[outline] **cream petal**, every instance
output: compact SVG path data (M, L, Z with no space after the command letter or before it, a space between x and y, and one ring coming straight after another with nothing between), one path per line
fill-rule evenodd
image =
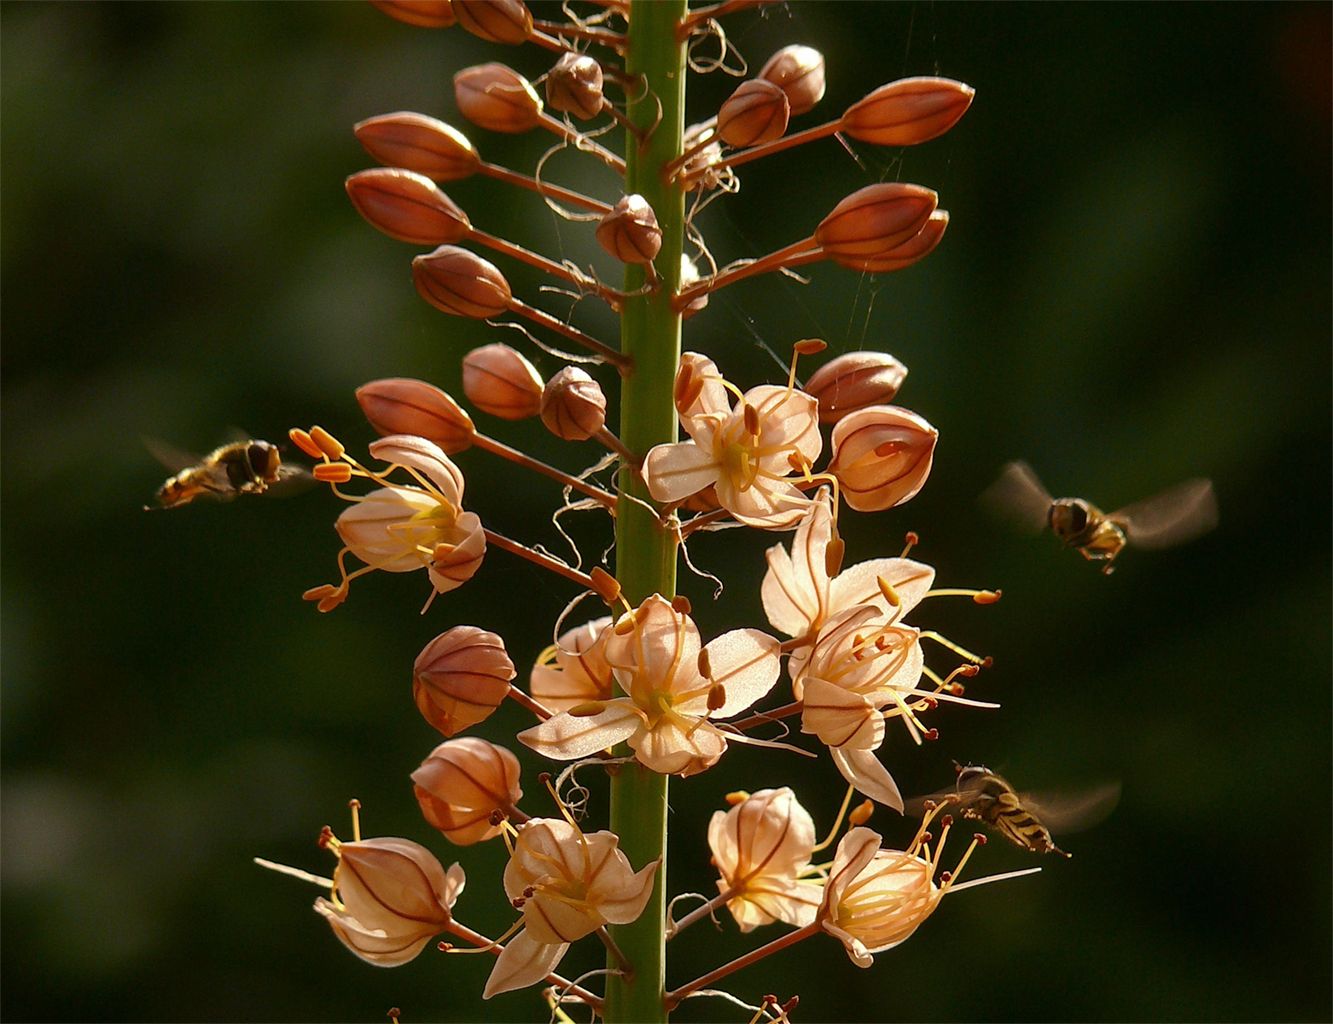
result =
M701 685L697 667L701 641L699 632L691 617L674 609L669 601L659 595L653 595L643 602L636 611L632 630L621 634L613 630L606 643L606 657L609 664L628 675L626 690L649 712L657 709L647 707L653 691L678 692Z
M390 487L376 489L340 514L334 525L345 545L362 561L388 572L404 572L421 568L428 559L418 546L433 547L438 533L429 523L404 529L399 528L419 513L428 513L438 507L437 501L425 492L415 488Z
M424 438L410 435L389 435L370 444L369 451L374 458L413 469L421 474L455 507L461 504L464 486L463 474L437 444Z
M883 558L857 564L840 573L832 582L829 589L829 598L833 611L839 611L859 604L874 604L882 608L888 622L896 622L913 609L930 589L934 582L935 572L932 567L913 560L901 558ZM881 576L894 588L900 603L896 606L890 605L877 582Z
M884 720L872 702L865 696L845 689L816 676L806 676L803 688L802 733L815 735L832 749L876 750L882 742L885 732Z
M618 884L614 889L602 894L598 904L599 910L610 924L626 924L638 919L642 913L652 892L654 879L661 862L656 859L638 872ZM623 859L625 855L618 854Z
M742 490L725 474L720 474L716 481L718 501L740 522L760 529L779 530L793 529L798 525L811 501L799 488L785 480L758 479Z
M818 402L812 395L780 385L762 385L747 391L744 402L756 408L761 428L760 444L765 447L774 446L795 447L808 463L813 463L821 453L823 441L818 425ZM776 456L775 467L788 467L787 453Z
M568 944L545 944L537 942L528 936L525 928L507 943L497 959L483 992L483 1000L498 994L527 987L543 980L552 973L568 948Z
M681 501L714 483L718 478L718 466L711 451L691 441L659 445L648 451L644 464L644 477L651 496L659 502L674 502Z
M824 618L829 602L829 580L825 559L826 548L832 536L832 521L828 491L822 490L806 510L802 521L793 538L790 555L782 545L775 545L766 552L769 568L761 585L761 596L766 615L774 628L791 637L805 636L814 624Z
M713 714L714 718L725 719L741 712L766 695L776 682L780 670L779 641L757 629L740 629L718 636L706 646L712 681L723 686L726 700ZM681 705L681 709L704 713L707 700L706 695ZM690 705L701 701L703 706L696 708Z
M742 932L747 932L758 926L780 921L799 927L809 924L815 919L823 893L822 886L814 882L791 880L787 881L765 878L759 887L747 887L744 896L728 901L728 907ZM725 884L719 881L719 889Z
M651 729L645 728L629 740L638 761L651 770L663 774L693 775L708 768L720 758L727 745L726 738L712 725L701 719L681 723L664 717Z
M415 958L435 933L423 929L412 932L391 934L383 930L371 929L321 897L315 900L314 909L327 920L336 937L359 958L375 966L390 967L403 965Z
M821 916L826 917L831 915L846 888L874 858L882 843L882 836L867 827L859 826L849 830L839 842L827 878Z
M702 380L702 386L692 402L678 413L681 424L691 437L708 447L711 443L711 436L718 423L731 412L730 395L723 383L723 378L714 361L698 353L688 352L682 354L681 363L692 363L696 379ZM699 434L706 435L702 439Z
M899 812L903 811L903 800L897 785L872 750L857 750L833 747L829 749L832 759L846 780L864 795Z
M571 760L587 756L610 747L629 738L640 724L641 714L628 699L620 698L608 702L604 710L594 716L576 717L563 713L518 734L518 739L533 750L557 760Z
M525 901L523 912L526 931L534 941L544 943L569 943L589 935L605 922L596 909L568 903L540 892Z

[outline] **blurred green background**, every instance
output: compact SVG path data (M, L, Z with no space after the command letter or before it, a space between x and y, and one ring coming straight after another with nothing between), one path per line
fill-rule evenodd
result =
M975 106L946 138L903 153L826 141L746 169L743 189L699 218L719 262L768 251L804 234L847 192L887 176L935 186L954 219L942 247L924 265L878 280L819 265L807 284L758 279L719 293L685 333L743 387L769 379L796 338L892 351L912 369L900 399L942 430L933 477L917 500L889 514L844 520L849 562L896 551L910 528L944 584L1003 587L997 607L932 601L913 618L997 659L971 692L1004 703L1000 712L940 712L941 741L919 752L894 730L883 754L908 793L946 785L952 759L983 762L1034 789L1123 782L1120 808L1039 876L949 898L912 940L860 972L825 938L732 978L738 996L802 995L798 1020L1328 1020L1330 1016L1330 182L1328 5L965 5L790 3L728 19L730 38L755 66L790 41L827 54L829 116L885 80L942 73L977 87ZM406 776L438 740L410 704L410 662L426 640L459 621L499 630L525 672L571 590L496 551L473 583L418 615L427 587L420 574L359 580L344 608L321 617L298 596L332 577L338 502L326 494L146 514L141 507L162 480L140 437L207 451L235 428L276 440L293 424L321 423L358 447L370 438L351 391L371 376L423 375L456 393L465 349L518 335L440 316L414 295L405 247L367 228L347 204L340 180L368 163L349 127L371 114L413 108L456 123L451 72L493 58L536 77L549 57L400 25L362 4L4 4L3 17L3 792L3 1016L10 1020L379 1020L396 1004L407 1021L478 1019L489 958L424 955L402 970L378 971L351 958L310 910L314 889L251 866L254 854L328 872L314 839L325 822L346 833L346 799L360 797L368 833L413 836L469 872L459 916L490 934L506 927L499 845L452 850L420 820ZM1216 480L1223 520L1214 534L1174 552L1127 554L1107 579L1050 539L1016 536L980 513L975 499L1009 458L1029 459L1052 489L1117 507L1197 474ZM841 793L833 768L770 751L734 749L715 770L674 789L670 891L713 890L703 829L727 790L791 784L826 829ZM561 223L534 198L479 179L448 187L480 227L615 276L584 225ZM769 536L728 533L699 539L692 557L729 584L715 605L708 582L682 577L706 636L761 620L756 593ZM495 529L556 548L554 489L468 451L468 503ZM673 985L772 935L738 936L728 920L717 937L703 923L671 950ZM577 469L597 456L547 439L538 424L484 423L487 431ZM528 170L551 140L470 132L485 158ZM613 198L610 175L564 152L546 167L552 178ZM517 293L562 314L570 302L500 257ZM487 1020L545 1018L534 991L488 1003ZM1030 865L1033 858L993 843L972 861L978 874ZM719 74L699 81L690 114L707 117L735 83ZM743 1020L744 1011L701 999L680 1020ZM594 560L609 535L586 513L573 531ZM507 708L478 731L497 742L526 722ZM524 757L529 809L548 813L532 757ZM610 338L613 321L583 302L575 322ZM586 942L565 963L574 974L600 959ZM882 812L871 822L899 842L910 829ZM560 364L526 346L544 374Z

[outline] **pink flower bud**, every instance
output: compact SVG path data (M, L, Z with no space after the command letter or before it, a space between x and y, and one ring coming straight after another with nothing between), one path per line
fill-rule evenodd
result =
M336 844L339 862L334 874L335 900L316 899L315 910L327 919L336 936L361 959L379 966L399 966L417 957L429 940L447 928L451 921L451 910L465 884L464 872L456 863L446 872L432 853L413 841L397 838L378 838Z
M450 0L370 0L375 7L390 17L413 26L427 28L442 28L452 26L456 21Z
M848 109L841 120L841 130L857 140L883 146L906 146L924 142L944 134L961 118L972 102L976 90L960 82L938 77L914 77L891 82L876 89Z
M646 200L641 195L633 194L622 197L597 225L596 234L598 242L614 257L628 264L648 264L655 258L661 247L662 233L654 212Z
M368 153L383 165L414 171L436 181L451 181L466 178L477 172L481 163L480 155L464 135L443 122L419 113L403 111L376 116L362 121L354 125L354 133Z
M915 184L891 182L866 186L843 199L819 224L813 237L829 257L867 258L879 255L919 233L936 207L939 198L934 191Z
M831 360L814 373L803 388L818 400L820 422L835 423L849 413L873 405L886 405L894 399L907 374L907 367L887 353L861 351L842 355Z
M547 382L541 398L541 419L552 433L563 439L573 441L586 440L602 429L605 423L607 402L604 393L596 380L579 368L570 366L561 370Z
M500 833L501 825L491 823L491 816L498 811L506 815L521 797L518 761L510 751L475 737L466 737L447 741L439 745L412 775L415 794L425 819L456 845L469 845L492 838Z
M468 400L486 413L508 420L521 420L537 415L542 407L543 381L533 365L518 351L500 342L471 350L462 361L463 388Z
M357 389L356 398L371 426L382 436L400 434L420 436L434 442L448 455L470 447L475 428L469 416L447 393L423 381L405 378L390 378L371 381Z
M356 209L371 225L392 238L416 244L432 245L463 240L471 230L467 215L426 176L399 168L374 168L355 173L346 179L345 186L348 195Z
M460 111L468 120L488 130L513 134L525 132L539 125L542 112L542 102L528 80L504 64L488 63L463 69L454 75L455 98Z
M832 432L832 457L828 471L838 479L841 492L850 507L858 511L879 511L902 504L917 494L930 473L938 432L917 414L896 406L872 406L848 414L837 423Z
M512 300L512 293L507 281L497 267L470 251L452 245L442 245L432 253L415 257L412 264L414 281L420 294L435 307L449 314L476 319L490 319L508 310Z
M722 105L717 114L717 130L720 137L731 146L743 148L774 140L785 134L790 114L790 105L785 92L780 86L763 78L744 81Z
M510 45L523 44L531 34L533 26L532 16L523 0L453 0L453 12L460 26L469 32L489 41Z
M825 91L825 63L822 53L810 47L799 45L790 45L778 51L768 60L760 71L758 77L779 86L786 93L790 107L790 114L794 116L808 112L823 98Z
M509 694L509 682L517 675L500 636L473 626L457 626L439 635L424 647L414 662L413 692L416 705L427 722L445 736L450 737L488 718Z
M935 250L944 234L949 222L948 211L936 209L917 234L903 241L880 255L868 258L853 258L834 256L834 261L843 266L866 273L886 273L896 271L915 264Z
M565 53L548 73L545 83L546 101L552 109L570 114L585 121L600 115L604 105L603 88L603 72L600 64L593 58L583 54Z

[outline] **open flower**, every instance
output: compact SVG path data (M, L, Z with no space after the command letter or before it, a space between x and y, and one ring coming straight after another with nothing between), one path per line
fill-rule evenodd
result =
M611 832L601 831L586 836L572 823L559 819L532 819L520 828L504 878L505 893L523 911L523 929L506 944L489 978L482 998L530 985L550 975L570 944L607 924L626 924L638 919L651 895L654 877L660 862L655 860L636 873Z
M315 477L336 484L361 476L381 486L362 497L341 495L354 503L334 524L346 547L339 554L340 583L307 590L305 599L317 601L320 611L329 611L346 599L351 579L372 571L405 572L426 568L435 594L450 591L470 579L480 565L486 549L485 531L477 514L461 510L464 481L461 471L434 442L411 435L390 435L370 444L370 455L391 465L383 471L371 471L347 456L340 445L314 449L326 462L315 467ZM348 552L367 564L348 574L343 559ZM389 478L397 469L405 472L413 484L392 483ZM293 439L300 443L302 432L293 432Z
M944 892L933 880L934 864L916 853L881 848L881 837L871 829L861 827L850 830L838 844L825 888L823 903L818 912L822 928L843 943L851 959L858 967L870 967L873 956L905 941L936 907Z
M742 712L772 689L779 670L778 640L754 629L741 629L722 635L701 649L699 632L692 619L660 595L653 595L611 627L604 655L626 697L584 703L518 735L522 743L557 760L574 760L627 741L640 764L662 774L692 775L713 765L727 748L728 735L711 723Z
M605 658L605 647L611 621L610 617L601 617L560 635L554 644L544 650L531 670L529 686L531 696L547 708L557 712L564 711L591 701L608 700L613 696L614 682L611 668Z
M821 635L793 686L802 702L802 732L815 735L829 747L831 757L846 780L867 796L901 812L903 800L894 780L875 755L885 736L885 717L901 714L915 729L915 708L907 700L915 694L924 666L918 631L910 627L879 622L880 610L871 604L844 611Z
M696 361L697 391L681 396L678 382L677 405L681 423L691 440L656 446L647 453L643 471L653 499L673 504L714 485L719 504L741 522L764 529L789 529L797 523L809 501L790 478L807 471L822 449L817 400L791 386L761 385L743 394L732 408L725 383L709 360Z
M721 876L716 884L720 893L733 893L727 904L741 931L748 932L758 926L780 921L799 926L811 923L821 899L821 885L801 878L812 871L811 862L816 837L813 821L788 787L760 790L743 798L728 810L715 812L708 827L708 842L713 862Z
M446 871L429 851L413 841L397 838L382 838L343 843L331 838L327 843L339 858L330 898L317 898L314 907L328 921L335 935L358 957L377 966L398 966L416 958L429 940L447 928L451 921L451 910L465 884L464 871L456 863Z
M837 539L831 499L827 490L821 489L809 506L793 538L790 553L780 544L765 552L769 567L761 586L762 602L771 626L800 642L789 663L789 671L796 678L810 646L828 621L856 605L874 605L881 610L883 625L893 625L916 606L931 588L936 574L931 566L904 558L879 558L860 563L840 572L830 557L830 544Z

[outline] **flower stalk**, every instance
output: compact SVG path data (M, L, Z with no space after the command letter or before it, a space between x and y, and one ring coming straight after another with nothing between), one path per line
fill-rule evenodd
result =
M684 194L678 185L668 184L662 171L681 153L684 125L685 47L677 33L687 13L686 0L632 0L627 52L627 71L631 77L641 76L645 88L629 91L628 117L644 138L627 133L625 194L640 194L656 213L663 239L656 263L659 286L647 294L634 294L651 281L644 265L627 265L622 326L621 352L633 362L633 370L622 379L620 438L630 451L641 453L677 438L672 388L680 351L681 319L671 302L679 283L684 227ZM608 976L603 1016L607 1022L665 1022L666 816L668 778L631 762L611 779L611 830L621 837L621 847L634 865L661 858L652 894L642 916L632 924L612 926L611 934L631 966L630 972ZM617 516L617 577L632 605L657 592L669 598L675 594L676 566L675 540L645 504L648 490L630 467L621 464L621 500ZM607 966L620 967L612 956Z

